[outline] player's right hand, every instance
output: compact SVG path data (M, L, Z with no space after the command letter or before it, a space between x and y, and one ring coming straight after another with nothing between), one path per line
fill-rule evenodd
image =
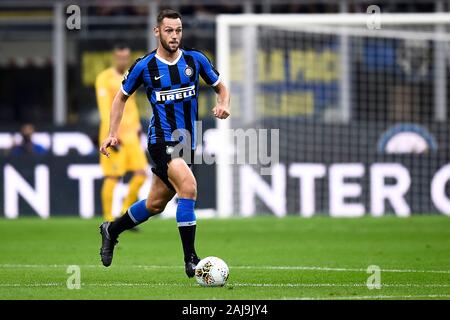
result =
M109 159L110 154L107 149L111 147L112 148L118 146L119 142L117 138L112 136L108 136L103 142L100 148L100 153L108 157Z

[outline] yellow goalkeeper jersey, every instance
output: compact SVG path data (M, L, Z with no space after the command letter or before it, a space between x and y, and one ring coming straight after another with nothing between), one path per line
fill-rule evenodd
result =
M124 75L117 72L112 66L98 74L95 85L96 89L97 104L99 109L100 117L99 144L108 136L110 119L110 113L114 97L121 88L122 82ZM134 96L130 96L126 103L122 119L119 128L118 135L119 141L127 141L138 138L137 134L141 127L138 108Z

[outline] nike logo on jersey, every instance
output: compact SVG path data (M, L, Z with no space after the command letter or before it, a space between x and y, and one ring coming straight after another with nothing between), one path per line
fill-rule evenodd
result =
M156 80L158 80L164 76L164 74L162 75L157 77L156 75L154 78Z

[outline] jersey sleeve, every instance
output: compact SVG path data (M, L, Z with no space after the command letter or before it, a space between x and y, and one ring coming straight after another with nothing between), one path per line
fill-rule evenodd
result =
M200 67L200 75L207 84L212 86L216 86L220 81L220 77L219 73L215 68L209 59L203 53L199 52L198 53L198 59Z
M125 95L129 96L133 94L143 82L142 77L143 67L142 58L138 58L126 73L122 82L122 91Z

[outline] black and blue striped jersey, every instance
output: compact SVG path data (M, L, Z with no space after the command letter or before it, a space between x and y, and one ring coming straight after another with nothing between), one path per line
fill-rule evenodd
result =
M149 143L153 144L161 142L172 142L184 139L175 140L171 135L177 129L183 136L186 131L191 135L191 146L194 150L196 143L196 128L195 123L198 119L198 95L199 75L208 85L215 86L220 82L219 74L210 61L202 52L196 50L180 49L179 56L172 62L167 61L156 54L156 50L140 58L131 66L122 83L122 92L128 96L134 93L139 86L143 85L153 110L153 114L149 124L148 135Z

